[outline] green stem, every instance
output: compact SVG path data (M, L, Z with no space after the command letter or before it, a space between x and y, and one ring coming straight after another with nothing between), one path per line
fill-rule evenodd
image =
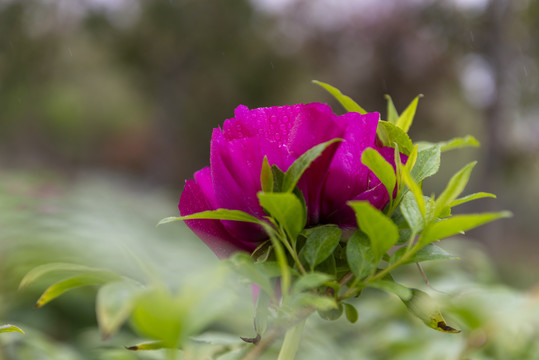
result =
M306 320L306 318L301 320L287 331L277 360L293 360L298 349L301 339Z

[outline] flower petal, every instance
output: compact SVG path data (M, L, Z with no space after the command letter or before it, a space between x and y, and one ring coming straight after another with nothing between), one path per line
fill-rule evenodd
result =
M251 251L256 248L256 244L243 242L231 236L219 220L188 220L185 224L220 258L226 258L238 250ZM180 198L179 206L180 214L184 216L203 211L216 209L212 205L212 200L211 187L207 184L211 184L210 169L206 167L195 174L195 180L187 180L183 191Z
M346 113L337 119L345 126L344 139L336 153L329 169L327 179L325 184L323 198L321 206L323 214L326 214L333 219L335 211L340 212L347 202L368 189L368 176L370 171L361 161L361 155L365 148L373 146L376 136L376 131L379 119L379 113L370 113L363 115L356 113ZM326 223L329 219L321 219Z

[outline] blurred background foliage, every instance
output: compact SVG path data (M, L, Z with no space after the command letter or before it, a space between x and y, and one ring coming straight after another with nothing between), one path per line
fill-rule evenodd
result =
M528 0L279 0L1 0L0 7L0 325L11 321L27 330L27 351L57 352L49 358L86 358L90 346L95 358L128 359L141 357L119 351L111 343L102 344L96 333L92 290L75 292L34 312L29 312L43 287L16 293L19 279L33 266L51 261L66 261L108 267L136 278L145 276L133 257L142 256L172 286L178 286L183 276L213 262L213 256L179 224L154 229L155 222L174 213L184 180L208 162L211 130L233 115L233 109L240 104L255 107L318 101L331 103L337 113L343 110L310 80L315 79L335 85L367 109L386 115L384 94L390 94L400 111L419 93L424 93L411 133L413 140L437 141L472 133L483 144L479 150L461 150L444 155L441 172L426 185L427 193L440 190L449 175L471 159L481 159L466 192L489 191L498 195L498 200L480 200L471 211L511 209L515 216L470 233L466 245L457 247L456 254L471 259L450 265L442 264L432 272L451 271L439 281L478 285L478 296L487 296L489 287L503 287L494 298L505 302L503 291L518 299L527 299L537 282L537 216L539 212L539 40L539 2ZM349 351L365 348L364 358L388 358L387 349L401 349L402 359L416 359L427 344L416 342L428 333L410 319L405 332L398 325L388 325L382 310L389 307L372 301L382 319L366 318L352 330L342 327L343 338L362 339ZM371 325L395 335L391 346L373 349ZM527 358L492 350L480 359ZM22 336L14 333L0 337L12 350ZM111 340L126 346L137 340L128 332ZM531 322L524 334L535 334L537 322ZM496 262L484 266L483 252ZM15 355L0 351L0 358L13 359ZM466 276L458 277L458 267L465 267ZM247 315L239 329L249 329ZM518 300L507 307L518 311ZM521 289L519 293L496 283ZM465 316L458 325L468 327ZM405 311L394 302L395 312Z

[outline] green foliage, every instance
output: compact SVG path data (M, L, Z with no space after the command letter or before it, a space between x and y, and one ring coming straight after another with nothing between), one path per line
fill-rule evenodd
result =
M317 158L330 146L335 143L343 140L341 139L333 139L326 142L315 146L307 151L295 160L285 173L282 184L282 192L292 192L301 177L311 164Z
M341 238L341 229L334 225L330 225L326 226L322 226L311 229L308 233L305 244L303 248L302 254L310 268L312 270L330 256L338 245Z
M362 163L368 167L377 177L387 189L390 200L393 196L393 191L395 187L396 181L396 174L394 169L392 165L387 162L379 152L371 148L368 148L363 151L361 159Z
M24 334L24 331L20 328L14 325L8 324L4 325L0 325L0 333L14 332L18 332Z
M478 193L460 197L468 182L475 163L467 164L452 177L440 195L425 196L422 189L424 180L438 172L442 152L466 146L477 146L477 141L471 137L454 139L443 143L414 144L407 134L416 112L419 96L399 115L388 96L388 121L381 121L376 133L383 144L395 148L395 168L374 149L366 149L360 159L380 180L391 198L385 209L379 210L366 201L351 201L347 203L356 215L357 229L350 231L329 223L307 228L307 210L305 200L297 185L304 173L325 150L342 139L335 139L316 146L304 153L284 172L264 158L260 175L261 191L256 195L267 216L260 219L242 211L222 209L163 219L159 224L196 219L232 220L258 224L266 231L267 237L252 254L236 253L224 262L221 272L201 275L196 281L171 288L150 277L140 282L107 269L68 264L50 264L31 270L21 282L21 287L26 287L44 278L57 277L38 299L38 307L70 290L89 285L98 286L96 309L101 335L108 337L119 332L125 323L129 323L137 333L153 341L131 346L130 350L181 349L187 352L197 348L191 338L199 335L210 325L229 312L236 298L234 289L229 282L254 284L257 290L253 318L255 337L243 337L244 343L233 343L210 354L236 354L238 359L255 350L250 344L275 338L282 333L286 333L279 359L293 357L299 345L300 333L306 318L316 311L322 319L337 321L345 314L346 320L354 324L362 321L361 299L374 288L395 295L405 304L407 309L432 329L449 333L459 332L447 324L439 309L438 298L432 298L425 292L403 285L392 276L405 264L457 259L453 255L433 243L497 219L510 216L507 212L452 215L452 208L466 202L495 195ZM333 94L350 111L364 110L330 85L317 83ZM409 157L405 165L400 160L401 152ZM137 261L144 268L144 261Z
M330 93L345 109L348 112L356 112L362 114L366 114L367 112L348 96L344 95L336 88L328 84L315 80L313 80L313 84L314 83L320 86Z
M375 208L367 202L359 201L352 202L349 202L349 204L355 212L359 228L367 235L370 241L370 245L376 261L377 263L383 256L397 241L399 236L397 226L385 215L379 210Z

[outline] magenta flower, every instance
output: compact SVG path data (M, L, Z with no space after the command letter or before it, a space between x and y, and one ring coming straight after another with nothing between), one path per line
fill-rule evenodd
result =
M383 209L389 201L389 195L383 184L361 161L361 153L368 147L374 148L389 162L394 165L394 149L378 145L376 135L379 113L361 114L350 112L340 116L334 115L328 105L317 103L248 110L247 106L239 106L235 111L235 117L224 122L223 129L217 128L213 131L211 142L210 167L206 167L195 173L193 179L187 181L179 203L179 209L182 216L208 210L223 208L243 211L262 219L265 215L256 195L261 189L260 176L263 160L266 155L270 165L276 165L284 172L300 156L312 147L335 138L344 140L328 147L320 157L315 160L303 175L298 184L306 200L308 216L307 226L322 224L336 224L343 228L357 227L354 212L346 203L351 200L366 200L379 209ZM220 257L226 257L238 250L253 251L268 235L256 224L232 221L210 220L188 220L187 225Z

